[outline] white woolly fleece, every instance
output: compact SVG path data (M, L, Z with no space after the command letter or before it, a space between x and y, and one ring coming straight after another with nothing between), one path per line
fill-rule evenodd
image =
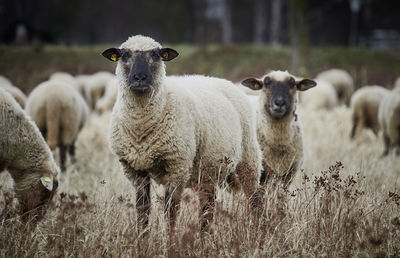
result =
M141 35L135 35L137 36L132 36L128 38L125 42L121 44L120 48L128 48L133 51L147 51L156 48L161 48L161 44L160 44L153 39L152 38Z

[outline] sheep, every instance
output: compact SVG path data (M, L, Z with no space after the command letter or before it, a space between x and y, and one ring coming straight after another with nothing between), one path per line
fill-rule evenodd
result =
M330 69L319 73L316 77L316 79L322 79L332 84L336 90L339 103L340 104L344 104L348 105L350 100L351 94L353 93L354 89L354 84L353 80L351 76L347 71L340 69Z
M0 88L0 174L6 170L9 172L15 183L15 192L22 208L23 213L33 210L43 204L50 199L56 190L58 185L58 178L59 170L48 147L36 126L12 97L9 93Z
M382 100L379 106L378 115L378 120L383 132L383 139L385 148L382 156L388 155L393 149L397 147L397 153L399 152L400 142L400 92L393 92L386 95Z
M55 72L57 73L53 73L49 78L49 80L59 80L63 81L68 84L74 87L78 92L82 94L83 92L83 88L77 79L70 74L65 72Z
M12 95L19 105L23 108L25 107L26 99L26 95L17 87L12 84L10 80L9 80L3 76L0 76L0 87L4 89L9 93Z
M113 79L116 76L108 72L102 71L96 73L90 77L90 78L87 82L87 84L84 89L85 95L85 97L88 102L89 108L92 110L94 110L96 106L97 101L102 98L103 94L104 96L106 86L109 80Z
M75 141L79 132L82 128L88 116L89 110L83 98L70 84L66 84L64 80L56 80L54 79L40 84L32 91L27 100L26 111L32 118L46 139L50 149L54 151L58 145L60 152L60 167L63 172L66 168L66 154L67 148L70 155L72 163L75 163Z
M109 141L111 150L119 159L124 173L137 189L137 209L140 215L147 214L150 201L148 197L150 192L149 180L153 179L157 184L165 185L168 199L177 204L184 188L196 186L210 194L202 204L203 209L213 202L214 187L203 181L220 181L232 184L232 190L242 189L248 196L257 188L261 166L261 151L257 141L255 122L255 112L243 93L229 81L222 79L197 75L187 76L166 76L164 61L172 61L179 53L171 48L162 48L159 43L148 37L140 35L131 37L118 48L107 49L101 54L109 60L117 62L116 73L118 84L118 96L111 115ZM220 165L224 167L202 174L201 168ZM174 221L174 211L169 221ZM224 165L220 163L222 158Z
M285 186L289 186L303 162L303 134L301 121L296 113L297 101L297 91L305 91L315 86L317 83L309 79L295 80L295 77L286 71L271 71L261 80L253 78L246 79L241 83L245 86L256 91L261 91L260 96L252 101L255 106L257 114L257 136L263 155L262 163L263 167L261 178L261 183L265 184L270 177L281 180Z
M118 89L118 82L116 78L112 78L114 79L109 80L106 86L105 92L103 97L96 103L96 111L97 111L101 114L105 112L110 110L111 111L113 107L117 97Z
M352 112L352 122L351 139L354 139L355 136L360 134L363 129L369 128L377 135L380 128L378 120L378 113L379 105L382 100L390 91L380 86L364 86L356 91L352 96L350 104Z
M393 87L393 91L400 92L400 75L396 80Z
M337 95L335 89L332 84L324 80L318 79L314 79L318 86L310 91L300 92L300 104L307 109L314 110L331 110L338 105L338 100Z

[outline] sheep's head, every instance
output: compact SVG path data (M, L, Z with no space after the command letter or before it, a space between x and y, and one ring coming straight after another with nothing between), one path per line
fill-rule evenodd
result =
M262 81L254 78L250 78L243 81L242 84L253 90L262 90L262 97L266 112L274 119L281 119L285 117L294 110L297 99L297 90L304 91L313 87L317 84L312 80L308 79L296 80L295 77L286 72L279 71L275 71L266 75Z
M124 83L126 89L136 95L142 95L150 92L153 86L153 90L157 90L160 78L165 77L165 69L163 61L169 61L178 56L178 52L170 48L161 48L161 45L150 38L141 36L135 36L130 38L118 48L111 48L104 51L102 55L111 61L118 62L117 70L117 74Z

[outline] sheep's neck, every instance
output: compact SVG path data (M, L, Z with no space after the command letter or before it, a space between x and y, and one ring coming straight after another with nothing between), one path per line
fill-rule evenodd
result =
M274 119L268 114L267 114L265 110L261 116L261 123L265 125L263 128L264 128L265 132L260 132L265 134L266 133L270 135L273 135L275 137L268 137L269 141L274 143L278 143L282 145L285 145L290 143L293 137L293 134L292 125L295 121L295 116L292 112L286 117L282 119L278 120Z
M135 101L129 103L125 101L124 105L122 105L122 111L120 114L123 119L122 121L135 121L128 124L132 132L138 137L145 136L151 133L155 127L159 125L163 120L163 119L166 114L165 110L166 104L166 95L165 91L161 91L155 96L148 100L144 106L142 102L137 102L137 98Z

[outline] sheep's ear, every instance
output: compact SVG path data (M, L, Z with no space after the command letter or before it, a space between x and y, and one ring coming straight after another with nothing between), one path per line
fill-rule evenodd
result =
M312 80L308 79L304 79L296 83L297 90L302 91L304 91L314 87L315 85L316 87L316 82Z
M176 50L169 48L163 48L159 50L159 54L163 61L169 61L177 57L179 54Z
M248 78L250 79L246 79L240 83L243 83L241 84L253 90L260 90L262 87L263 83L261 81L254 78Z
M111 61L115 62L118 61L122 54L120 49L114 48L110 48L106 50L101 54L105 57Z

